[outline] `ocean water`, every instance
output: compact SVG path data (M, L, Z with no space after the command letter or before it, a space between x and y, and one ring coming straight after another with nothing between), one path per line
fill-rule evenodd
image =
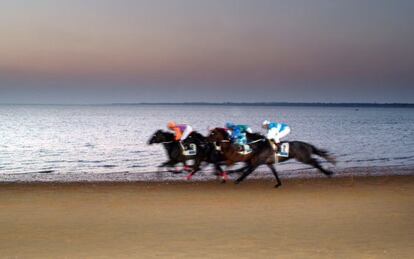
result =
M167 121L173 120L179 123L188 123L201 133L206 134L209 127L223 126L226 121L248 124L256 131L261 131L260 124L263 119L275 120L288 123L292 127L292 132L287 139L305 141L332 152L338 159L337 170L358 167L414 167L414 109L406 108L354 108L320 107L280 107L234 106L130 105L132 106L0 106L0 175L20 175L38 173L68 174L79 173L98 174L122 172L127 173L141 173L157 171L156 166L167 159L162 145L147 146L147 140L158 129L165 129ZM292 161L278 166L279 170L300 170L308 167Z

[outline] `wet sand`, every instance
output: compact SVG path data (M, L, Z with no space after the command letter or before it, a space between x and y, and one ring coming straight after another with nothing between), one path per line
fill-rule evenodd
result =
M414 256L414 176L386 176L350 178L285 180L282 189L274 189L271 181L247 181L239 186L214 182L135 183L9 184L0 184L0 258L121 258L136 257L145 258L157 257L174 258L307 258L311 257L324 258L406 258Z

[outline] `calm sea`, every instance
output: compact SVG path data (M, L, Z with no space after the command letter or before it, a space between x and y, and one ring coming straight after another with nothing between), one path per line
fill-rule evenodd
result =
M336 168L343 169L358 167L414 167L414 109L406 108L344 108L322 107L270 107L248 106L191 106L133 105L129 106L0 106L0 175L23 175L49 172L55 175L76 173L97 174L120 172L129 173L140 173L156 171L156 166L167 158L161 145L147 146L146 141L158 129L165 129L167 121L173 120L179 123L188 123L205 135L209 127L222 126L228 121L250 125L255 131L261 131L260 126L262 119L269 119L287 123L293 128L288 140L301 140L329 150L336 155L339 162ZM299 170L309 167L300 165L294 162L279 166L279 170Z

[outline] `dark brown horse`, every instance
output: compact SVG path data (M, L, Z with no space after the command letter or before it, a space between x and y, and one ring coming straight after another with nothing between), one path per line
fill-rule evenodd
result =
M157 167L166 167L170 172L176 173L180 173L183 171L177 171L168 169L169 168L173 167L178 164L182 163L184 166L184 170L190 170L190 167L186 165L186 162L190 160L194 160L196 156L187 156L183 154L181 144L177 141L175 141L175 137L173 133L167 132L161 130L157 130L151 137L148 142L149 145L156 144L162 144L167 152L168 160Z
M158 167L173 167L177 164L184 163L184 170L190 172L187 176L187 180L191 180L192 176L199 171L202 162L213 163L215 166L216 174L222 178L224 182L227 178L227 174L221 170L220 164L223 160L223 156L221 152L217 151L212 143L208 142L206 138L194 130L181 145L179 141L175 141L175 137L173 133L157 130L148 141L148 145L155 144L163 144L169 159ZM189 145L193 143L196 147L197 152L193 155L183 155L183 145ZM194 162L191 167L186 165L186 162L190 160ZM168 170L169 171L175 173L180 173L184 171Z
M221 178L223 183L228 179L227 173L222 170L221 166L224 160L224 157L221 151L217 149L214 143L209 142L207 138L197 132L192 132L183 142L185 145L194 144L197 146L197 153L195 156L196 161L204 162L208 164L213 164L216 170L215 174ZM187 177L187 179L190 180L194 174L200 170L200 167L196 167Z
M290 146L289 151L289 157L278 157L275 151L275 145L269 140L260 134L255 133L251 134L247 133L247 139L253 151L249 154L244 156L242 161L247 163L247 166L241 169L243 173L235 182L237 184L242 181L258 167L261 165L267 165L272 171L277 181L276 188L282 185L277 172L273 164L286 161L294 158L298 161L312 166L318 169L327 176L331 176L333 173L323 168L317 159L313 158L312 155L317 155L324 158L328 161L334 164L335 162L334 158L329 155L327 151L321 150L310 144L304 142L296 141L288 142ZM227 151L222 150L225 157L229 164L236 161L241 156L236 156L234 146L232 149L227 131L225 129L217 128L210 132L209 140L214 141Z
M229 134L228 134L226 129L222 128L216 128L212 130L211 130L209 135L208 138L209 141L214 143L218 146L219 146L222 153L223 154L225 159L225 163L229 166L233 165L238 162L244 162L250 160L252 157L252 153L243 154L240 151L236 146L231 143Z

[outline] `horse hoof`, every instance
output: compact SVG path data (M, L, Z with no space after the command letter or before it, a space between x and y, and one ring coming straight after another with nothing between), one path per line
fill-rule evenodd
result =
M228 174L225 172L223 172L222 177L223 181L227 181L228 179Z
M237 185L240 184L240 181L236 180L234 183Z
M277 184L273 187L276 188L282 187L281 186L281 184Z

